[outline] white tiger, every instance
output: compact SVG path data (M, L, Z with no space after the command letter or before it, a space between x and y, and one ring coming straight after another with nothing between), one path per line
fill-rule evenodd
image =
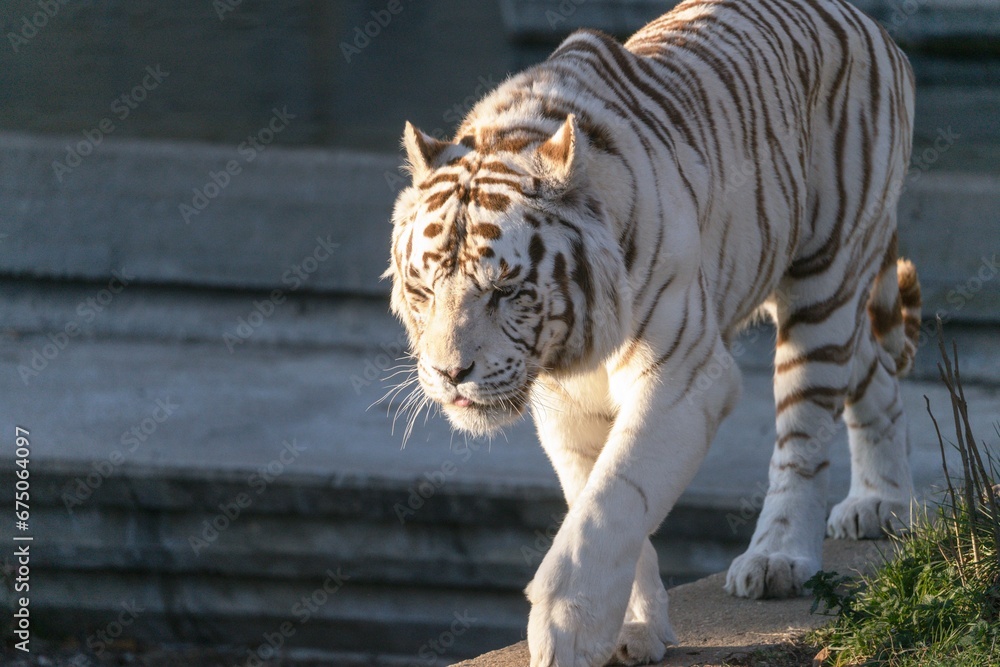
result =
M850 494L830 514L826 531L835 537L876 537L898 517L906 522L912 488L897 377L912 364L919 318L919 289L913 264L896 259L896 201L909 162L914 84L907 60L879 26L842 0L689 0L639 31L624 46L597 31L572 34L548 60L506 81L473 109L451 142L438 141L407 124L404 140L414 183L400 194L395 208L391 264L392 306L407 328L422 390L458 428L477 434L496 431L530 409L543 447L556 468L570 511L529 587L531 665L601 665L612 658L631 663L660 659L674 636L650 534L658 527L696 472L719 424L738 399L741 379L728 347L742 326L762 309L776 322L775 392L778 436L770 468L770 488L750 547L730 568L725 588L739 597L790 596L820 567L827 493L828 439L842 413L848 424L853 473ZM691 388L702 377L715 378L704 391Z

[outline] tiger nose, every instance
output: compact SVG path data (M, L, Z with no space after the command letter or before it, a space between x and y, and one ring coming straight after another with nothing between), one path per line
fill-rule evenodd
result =
M455 385L459 384L465 378L470 374L474 366L474 361L464 368L454 367L444 369L436 368L434 369L445 378L450 384Z

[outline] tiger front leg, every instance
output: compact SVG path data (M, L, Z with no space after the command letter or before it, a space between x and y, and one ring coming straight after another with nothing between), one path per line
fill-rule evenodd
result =
M618 637L618 645L614 658L615 663L634 665L658 662L663 658L667 645L677 644L677 638L669 619L668 607L669 597L660 577L657 555L652 543L647 539L642 548L637 566L626 618Z
M559 478L568 506L572 507L585 486L612 426L607 372L602 368L592 373L566 378L540 377L533 390L532 409L540 441ZM648 538L641 549L624 624L619 634L615 660L623 664L645 664L662 660L667 645L676 643L676 637L668 618L668 596L660 577L657 555Z
M690 322L676 326L670 333L678 341L668 355L642 342L638 351L610 363L610 393L619 410L608 440L527 591L532 607L527 628L532 667L603 665L616 654L643 548L648 544L648 535L658 527L697 471L717 426L739 395L739 373L719 338L704 337L705 329ZM705 392L693 398L685 393L685 382L672 381L707 369L713 363L724 370ZM660 640L664 644L675 639L669 631Z

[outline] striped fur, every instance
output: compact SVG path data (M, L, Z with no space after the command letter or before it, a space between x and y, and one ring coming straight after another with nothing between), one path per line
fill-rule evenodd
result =
M826 530L837 537L871 537L907 516L912 489L898 377L912 365L919 320L919 286L913 264L896 258L896 202L909 161L914 81L906 59L880 27L842 0L688 0L639 31L624 46L599 32L581 31L569 37L548 60L506 81L471 110L451 142L441 142L408 125L404 139L414 183L396 201L391 263L392 307L409 332L420 388L462 430L491 433L530 409L571 509L527 592L532 605L528 633L533 665L600 665L613 656L630 663L659 659L674 637L649 535L660 524L696 471L718 426L739 397L740 377L728 347L741 328L759 312L770 314L777 326L774 383L777 437L770 468L770 488L751 546L731 567L725 588L737 596L793 596L819 567L827 494L828 442L841 415L848 425L853 470L850 495L831 512Z

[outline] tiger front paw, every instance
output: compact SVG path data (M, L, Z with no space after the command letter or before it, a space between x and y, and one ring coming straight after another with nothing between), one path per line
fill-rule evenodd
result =
M627 607L631 574L630 568L602 568L597 561L574 562L574 558L563 556L555 544L543 561L525 592L531 604L527 633L531 667L602 667L614 656L619 646L618 639Z
M821 569L821 558L781 553L769 553L757 550L749 550L735 559L728 570L725 589L730 595L755 599L764 598L785 598L799 596L805 593L804 583Z
M615 664L634 665L640 665L661 661L665 654L667 645L678 643L676 636L668 620L663 618L662 622L629 621L624 624L619 634L614 660Z

